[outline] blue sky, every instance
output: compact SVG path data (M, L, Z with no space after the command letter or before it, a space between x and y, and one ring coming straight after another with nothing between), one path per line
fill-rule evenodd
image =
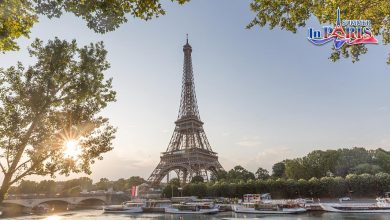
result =
M62 39L77 39L79 46L103 40L109 53L108 58L112 66L106 75L114 78L114 88L118 93L118 101L110 105L102 112L118 129L113 151L104 155L104 160L94 165L92 177L95 181L102 177L113 179L138 175L147 178L159 161L160 152L165 150L172 134L179 106L183 59L182 47L185 42L185 34L189 33L189 41L193 48L193 62L198 103L205 130L213 150L219 153L220 160L225 169L230 169L239 163L253 172L259 167L270 169L273 164L284 159L302 156L315 149L332 149L357 146L390 150L390 67L385 61L390 49L382 45L368 45L369 52L361 57L361 61L354 64L348 59L332 63L329 59L331 45L318 47L309 43L306 38L306 28L299 29L297 35L277 29L260 28L244 29L254 15L249 9L249 1L218 0L210 1L193 1L183 6L166 1L164 5L167 11L167 15L148 22L132 19L113 32L101 35L89 30L82 19L67 14L58 19L41 18L40 23L33 27L30 39L20 39L21 51L0 54L0 67L13 66L18 60L28 65L34 61L28 57L26 47L37 37L47 41L57 36ZM307 26L320 27L316 19L311 19Z

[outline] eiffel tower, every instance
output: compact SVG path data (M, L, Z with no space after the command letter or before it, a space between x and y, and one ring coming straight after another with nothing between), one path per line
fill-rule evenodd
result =
M209 143L203 128L203 123L200 118L196 97L191 54L193 49L188 42L188 34L187 37L187 43L183 46L184 58L181 99L178 118L175 122L175 128L169 144L165 152L161 154L159 163L147 180L153 185L158 185L166 175L169 180L169 172L175 171L181 183L187 183L195 176L202 176L204 180L208 181L209 174L214 173L219 170L224 170L218 160L217 153L213 151Z

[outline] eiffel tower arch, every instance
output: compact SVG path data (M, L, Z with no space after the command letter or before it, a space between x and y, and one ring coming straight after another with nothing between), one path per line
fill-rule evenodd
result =
M191 54L193 49L188 42L188 36L187 41L183 47L184 59L181 99L178 117L175 123L175 128L173 134L166 151L161 154L159 163L147 180L153 185L158 185L164 177L168 175L171 171L175 171L181 183L187 183L195 176L202 176L206 182L211 174L223 169L218 160L217 153L212 150L203 128L203 123L200 118L196 97Z

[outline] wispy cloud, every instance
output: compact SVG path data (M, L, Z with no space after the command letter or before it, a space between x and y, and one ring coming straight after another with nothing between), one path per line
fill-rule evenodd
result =
M253 159L249 160L245 165L249 170L256 171L257 168L262 167L267 169L271 171L272 166L276 163L284 160L288 158L292 158L296 157L296 153L292 148L284 147L272 147L274 148L270 148L262 150L261 150L255 155Z
M261 141L260 137L256 136L252 137L245 137L240 140L237 142L236 143L237 145L245 147L258 147L262 145L262 141Z

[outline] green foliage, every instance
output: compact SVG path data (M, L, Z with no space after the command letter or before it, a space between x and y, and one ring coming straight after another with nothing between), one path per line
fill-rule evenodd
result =
M92 44L79 48L74 39L72 42L62 41L56 38L45 45L40 40L36 39L29 49L29 53L36 61L35 65L26 67L20 63L7 69L0 69L0 126L1 170L4 175L3 181L0 191L0 202L10 186L25 177L31 175L49 175L53 177L57 174L66 175L83 172L90 174L90 165L98 159L102 159L102 154L111 150L111 145L116 129L109 124L108 119L98 115L109 103L115 101L115 93L112 89L112 79L104 80L104 73L110 66L106 59L107 52L104 48L103 43ZM66 140L78 140L81 151L80 156L64 156Z
M219 170L217 171L212 173L210 178L212 182L213 181L219 181L227 179L228 175L228 173L224 170Z
M227 173L227 179L231 181L231 180L240 181L246 181L250 179L255 179L255 175L251 172L247 170L241 166L237 165L239 166L236 166Z
M268 179L270 177L269 172L265 169L260 167L260 169L259 167L255 174L257 179Z
M285 173L285 163L283 162L279 162L275 164L274 164L272 168L272 176L277 178L281 178L284 177Z
M191 179L191 183L200 183L204 182L204 180L202 176L195 176Z
M180 185L180 180L177 178L173 178L169 181L169 185L170 183L171 185L179 187Z
M107 190L112 187L112 182L110 181L106 178L102 178L98 181L100 182L95 183L95 186L94 186L96 190Z
M242 198L243 194L254 193L271 193L273 198L291 198L291 199L300 197L317 198L321 197L330 198L339 198L345 196L361 196L370 197L382 194L385 192L390 190L390 175L386 173L379 173L375 175L365 174L357 175L352 173L345 178L339 177L325 177L318 179L314 177L309 180L299 179L300 180L288 179L272 179L272 178L265 180L261 179L244 181L237 183L233 182L229 183L224 182L196 183L187 184L184 188L183 193L184 196L188 196L195 195L201 197L217 197ZM171 191L170 185L164 192L166 196L170 197ZM174 195L178 195L176 189L174 189Z
M183 195L190 195L194 196L203 197L207 195L207 185L202 183L194 183L190 184L187 184L183 189Z
M168 198L180 196L179 193L178 186L170 184L169 184L165 186L162 191L163 197ZM186 191L187 190L186 186L185 185L183 191Z
M147 181L138 176L133 176L125 180L122 178L115 181L112 181L106 178L102 178L94 184L91 178L86 177L82 177L65 181L43 180L39 182L24 180L20 181L19 185L10 187L8 194L44 194L47 196L52 196L57 194L64 195L78 195L83 190L91 191L96 190L107 190L113 187L114 191L121 191L129 193L132 186L137 186Z
M357 165L353 168L352 168L351 172L357 174L365 174L363 173L370 174L374 174L382 172L382 170L380 166L366 163L365 163Z
M49 195L55 195L56 193L56 182L53 180L43 180L38 183L37 189L37 193Z
M60 186L57 192L58 193L62 195L77 195L84 189L91 189L92 185L92 179L91 179L87 177L80 177L80 178L68 180L63 182L59 182L58 186L59 185Z
M6 51L15 50L19 49L19 48L15 40L21 37L28 37L30 30L35 22L37 22L37 16L32 9L31 4L28 0L2 0L0 3L0 51Z
M390 158L390 152L384 150L380 148L376 150L375 150L373 154L373 163L379 166L384 172L389 173L390 173L390 162L389 164Z
M336 175L344 176L353 171L351 170L362 163L371 163L372 156L369 151L363 148L354 148L352 149L339 149L338 152L338 160L337 160L335 169Z
M310 153L304 157L284 161L285 167L285 175L287 178L298 179L309 179L313 177L319 178L327 176L339 176L344 177L351 173L361 174L366 173L371 174L375 174L383 171L388 173L390 166L390 153L382 149L372 150L367 150L363 148L354 148L350 149L345 149L321 151L317 150Z
M146 182L144 179L138 176L133 176L127 179L124 179L122 178L112 182L112 186L115 191L126 191L130 190L132 186L137 186L142 184Z
M98 33L105 33L114 30L124 23L128 21L127 17L132 17L144 20L149 20L166 14L159 0L2 0L0 3L0 51L6 51L19 49L15 40L22 36L28 37L32 27L38 20L38 15L44 15L50 18L59 17L64 13L71 13L81 18L86 21L88 27ZM175 2L182 4L190 0L171 0L171 2Z
M35 9L38 14L42 14L48 16L49 18L56 17L60 17L65 12L70 12L86 21L88 27L99 33L103 33L114 30L124 23L128 21L126 16L130 16L144 20L149 20L155 17L165 15L165 11L162 6L159 0L106 0L102 1L94 0L83 1L77 0L58 0L54 1L50 0L46 1L40 0L33 0L35 4ZM183 4L189 0L170 0L173 2L178 2L179 4Z
M30 194L37 193L38 183L34 181L26 180L22 180L17 188L16 192L22 194Z
M298 179L302 179L300 178L306 179L310 177L309 173L307 172L310 172L306 166L305 167L304 159L302 158L298 158L296 159L290 160L286 160L285 163L286 168L285 173L287 178Z
M270 29L277 27L296 33L297 29L306 25L306 21L313 15L318 19L321 24L334 24L336 19L336 8L340 7L342 19L370 19L372 24L373 33L378 36L382 36L382 40L385 45L390 43L390 22L389 18L390 10L390 1L353 0L352 1L346 0L337 1L331 0L299 0L301 1L285 0L274 1L272 0L252 0L250 6L252 11L256 14L255 18L251 21L247 27L250 28L257 26L263 27L268 25ZM332 50L330 58L333 61L340 59L341 55L346 58L351 57L353 62L358 61L361 54L366 54L367 48L363 45L355 45L351 46L344 46L341 51ZM386 63L390 64L390 55Z

